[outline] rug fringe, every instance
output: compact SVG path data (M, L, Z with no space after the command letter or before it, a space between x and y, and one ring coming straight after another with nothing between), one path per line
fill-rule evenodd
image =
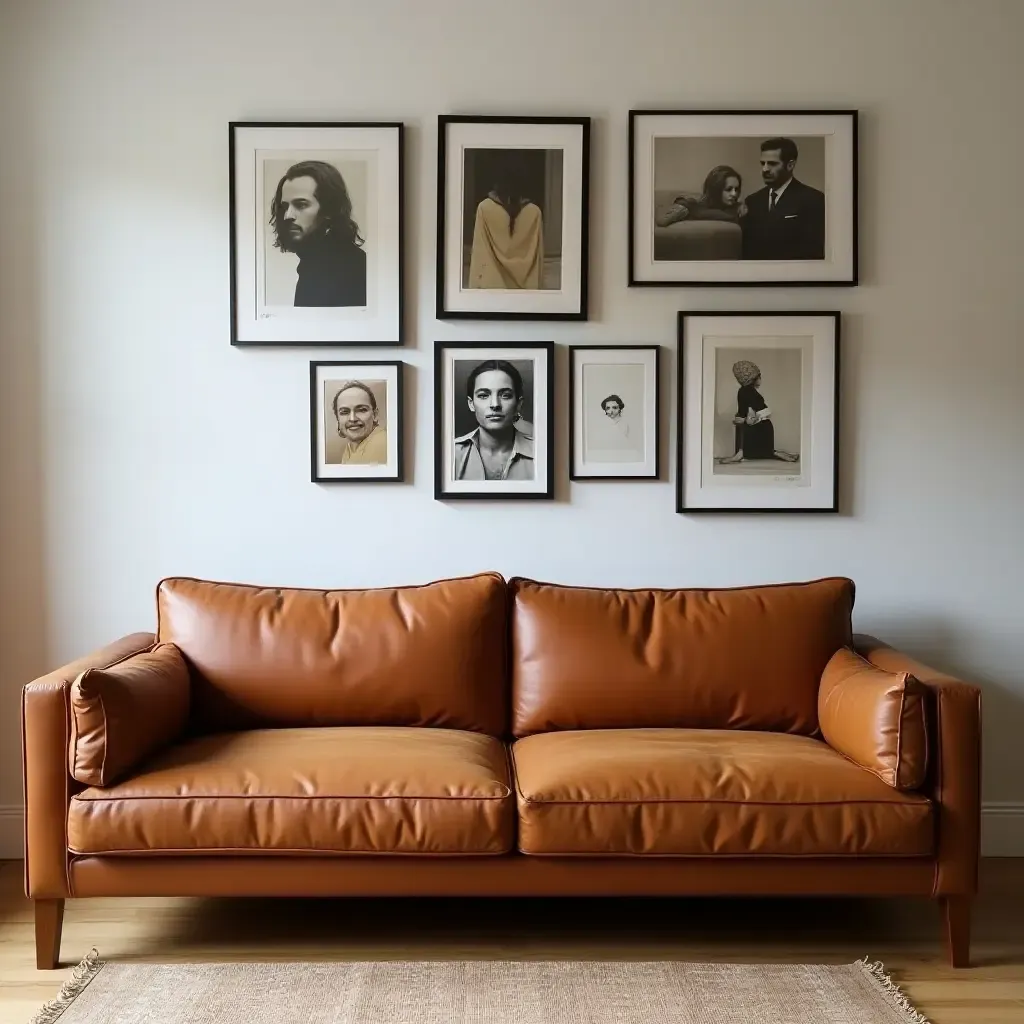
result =
M47 1004L30 1020L28 1024L54 1024L93 979L105 963L98 959L98 950L93 948L90 952L73 971L71 976L62 986L55 1000Z
M871 962L865 957L855 962L858 967L888 995L897 1007L904 1013L909 1024L931 1024L928 1018L917 1010L895 982L890 977L881 961Z

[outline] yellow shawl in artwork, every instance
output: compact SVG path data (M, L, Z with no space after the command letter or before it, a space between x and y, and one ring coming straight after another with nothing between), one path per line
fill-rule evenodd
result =
M501 204L487 197L477 207L471 254L468 288L489 289L540 289L543 258L542 215L539 207L531 202L523 206L516 219L513 233L509 231L510 218L508 212Z

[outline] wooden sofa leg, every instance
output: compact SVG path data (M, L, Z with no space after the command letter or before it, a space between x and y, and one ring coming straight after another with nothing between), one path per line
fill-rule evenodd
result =
M61 899L34 899L35 925L36 964L38 970L51 970L58 967L65 900Z
M971 898L967 896L947 896L941 898L941 902L945 925L947 951L950 965L955 968L964 968L970 966L970 924Z

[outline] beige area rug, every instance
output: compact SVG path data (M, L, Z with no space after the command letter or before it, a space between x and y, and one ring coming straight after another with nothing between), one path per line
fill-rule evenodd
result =
M736 965L654 961L399 961L304 963L243 963L163 965L103 963L90 957L78 967L57 1001L45 1008L31 1024L218 1024L827 1024L925 1024L878 964L820 965Z

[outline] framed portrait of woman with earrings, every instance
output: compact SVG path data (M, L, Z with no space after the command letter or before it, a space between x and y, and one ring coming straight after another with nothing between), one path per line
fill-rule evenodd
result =
M437 342L435 348L435 497L439 500L483 498L498 499L553 499L553 397L553 342Z
M828 311L788 313L680 312L679 321L677 440L677 512L838 512L838 464L840 313Z
M403 477L402 398L402 363L397 361L360 362L346 361L315 361L310 363L311 480L315 483L338 482L400 482Z

